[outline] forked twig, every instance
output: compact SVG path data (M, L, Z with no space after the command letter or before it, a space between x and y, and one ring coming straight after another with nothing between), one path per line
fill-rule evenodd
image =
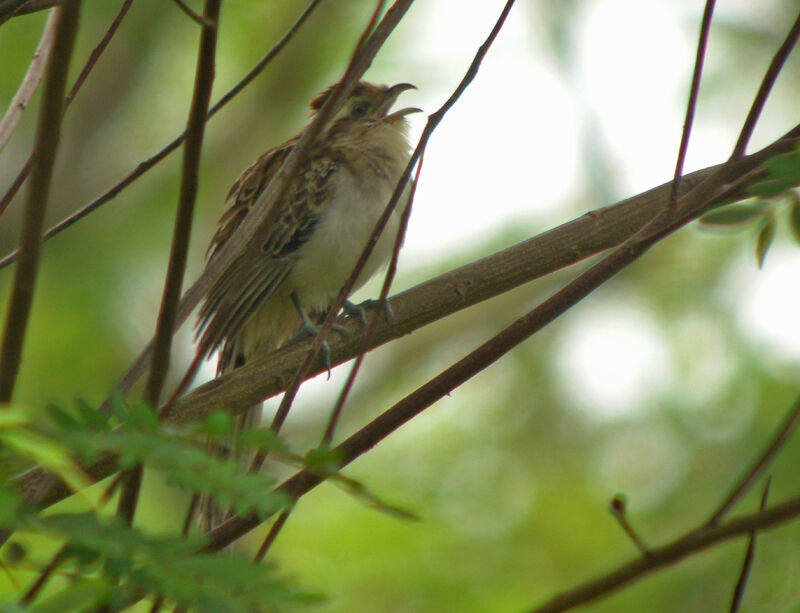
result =
M729 609L730 613L736 613L739 609L754 558L756 535L756 530L750 531L747 548L740 572L733 593L731 605ZM765 509L771 481L771 477L768 477L763 488L759 509L762 511Z

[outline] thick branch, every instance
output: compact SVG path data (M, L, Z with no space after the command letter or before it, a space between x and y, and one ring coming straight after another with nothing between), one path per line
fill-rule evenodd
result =
M621 243L639 230L668 205L671 181L617 204L590 212L572 221L492 255L447 273L394 296L391 303L397 321L393 326L383 322L377 329L372 346L378 346L459 310L475 304ZM213 411L225 408L232 412L241 412L265 398L281 392L307 352L309 341L291 345L199 387L175 403L170 422L180 424L199 419ZM34 468L16 478L15 485L22 493L26 503L36 506L48 506L69 495L69 491L62 483L50 488L51 478L39 468ZM330 339L331 363L338 364L357 355L363 332L358 322L341 320L351 333L346 336L336 334ZM732 163L731 172L746 174L771 155L796 146L795 132L800 132L800 126L772 146ZM95 481L104 478L116 471L116 458L108 454L86 469ZM687 174L681 182L681 193L686 193L720 169L720 165ZM313 374L323 371L323 364L316 362ZM708 205L720 203L714 199Z

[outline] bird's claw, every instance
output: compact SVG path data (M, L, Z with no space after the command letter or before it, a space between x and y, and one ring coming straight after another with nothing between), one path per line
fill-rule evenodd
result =
M369 299L365 300L358 305L351 305L351 308L358 309L364 314L366 308L382 307L388 322L392 325L396 325L396 320L390 305L388 298L383 299ZM364 316L361 321L365 321Z

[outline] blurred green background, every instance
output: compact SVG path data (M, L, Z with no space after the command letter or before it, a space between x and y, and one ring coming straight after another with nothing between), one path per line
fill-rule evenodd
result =
M761 272L752 257L756 226L734 235L699 232L695 223L670 238L559 320L417 418L346 470L382 498L422 516L421 522L405 522L365 507L329 484L303 498L274 546L272 557L284 572L328 596L320 611L519 611L636 556L636 551L606 509L615 492L626 494L631 520L647 543L663 544L707 518L796 396L800 368L799 253L784 224ZM702 2L519 1L476 81L431 142L396 289L402 289L668 179L673 168ZM35 412L48 402L101 401L150 336L158 309L178 187L180 155L175 153L100 210L46 244L16 398ZM66 116L47 225L92 199L183 129L191 93L199 28L170 2L138 0ZM300 130L307 117L306 101L339 76L374 3L329 0L321 6L276 62L208 124L187 282L197 277L228 186L258 154ZM342 438L531 308L578 271L566 270L448 318L370 354L340 429ZM800 6L796 0L775 0L755 6L721 6L714 27L688 170L725 160L766 65ZM417 2L366 75L370 81L416 83L420 89L403 100L431 112L445 100L492 24L503 3ZM705 552L583 609L596 612L726 611L744 551L743 540ZM240 78L292 24L307 2L236 0L223 4L214 101ZM761 535L742 611L800 611L800 526L796 522ZM298 451L315 445L347 368L304 387L284 434ZM46 19L38 14L13 19L0 28L0 108L13 96ZM755 140L763 145L796 124L800 63L794 58L782 75ZM182 520L187 496L149 474L139 520L155 532L174 530ZM72 74L78 71L118 10L120 1L85 1ZM4 192L30 152L38 96L0 158L0 189ZM796 492L800 442L792 440L772 467L771 502ZM23 190L0 221L0 255L16 247ZM174 353L174 364L187 364L192 355L190 333L183 332ZM5 306L13 269L0 270L0 298ZM757 508L757 490L737 507L742 512ZM8 577L0 575L3 594L16 593ZM255 548L264 534L260 529L244 545ZM612 120L622 110L626 131ZM375 282L358 296L377 293ZM598 67L587 58L610 58Z

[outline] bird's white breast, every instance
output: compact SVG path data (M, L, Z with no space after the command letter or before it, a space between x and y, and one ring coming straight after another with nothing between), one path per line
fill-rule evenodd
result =
M286 282L286 289L297 293L303 306L310 309L324 309L333 300L353 269L393 191L396 182L383 177L377 180L359 180L345 167L338 172L331 199L314 228L310 238L297 252L298 261ZM401 197L367 263L353 287L353 292L389 261L397 232L402 208L405 204L405 199Z

